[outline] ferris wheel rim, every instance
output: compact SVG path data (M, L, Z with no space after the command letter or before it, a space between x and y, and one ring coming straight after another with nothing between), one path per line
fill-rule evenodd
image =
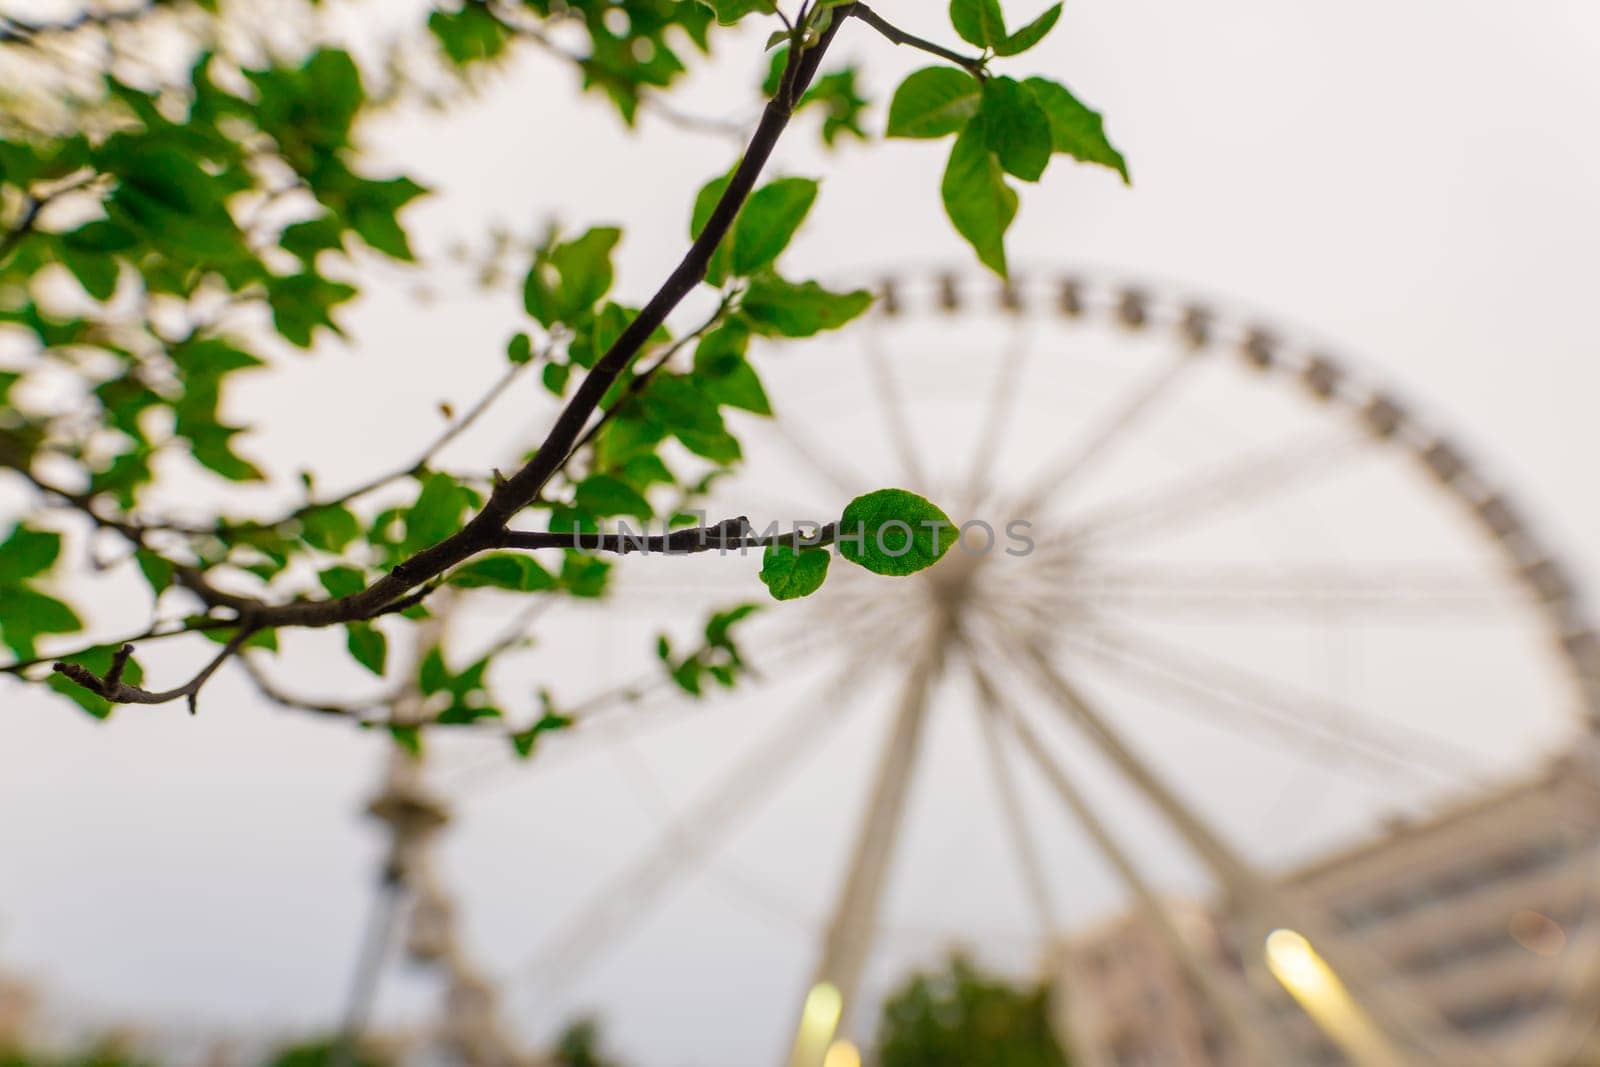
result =
M911 314L958 314L975 305L972 293L982 289L998 311L1012 316L1079 321L1102 318L1134 331L1172 330L1180 341L1197 350L1231 348L1253 369L1290 381L1318 401L1339 409L1385 444L1393 444L1430 476L1436 490L1453 498L1478 520L1477 536L1489 538L1507 553L1519 582L1535 595L1529 600L1547 630L1558 638L1555 648L1577 702L1577 723L1592 742L1600 713L1600 683L1593 660L1595 639L1583 598L1567 569L1527 524L1504 491L1495 487L1446 435L1371 375L1363 375L1349 359L1327 355L1327 347L1296 344L1297 332L1267 327L1259 317L1228 315L1214 302L1202 303L1153 285L1127 282L1080 270L1062 269L1002 282L955 272L920 272L915 276L879 275L882 298L872 315L876 321L908 318ZM929 304L908 310L905 300L920 294Z

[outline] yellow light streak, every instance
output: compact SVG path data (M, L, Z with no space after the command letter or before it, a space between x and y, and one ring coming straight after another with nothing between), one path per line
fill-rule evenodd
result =
M824 1058L832 1055L833 1037L842 1014L843 1004L841 992L830 982L824 981L816 984L807 992L790 1061L790 1067L836 1067Z
M1327 1036L1356 1063L1376 1067L1399 1065L1401 1061L1368 1016L1354 1000L1343 982L1304 935L1290 929L1276 929L1266 937L1265 958L1269 970Z

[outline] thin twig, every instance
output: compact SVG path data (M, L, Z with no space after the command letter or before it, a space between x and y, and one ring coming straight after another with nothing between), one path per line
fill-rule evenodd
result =
M281 688L247 652L239 657L240 667L261 695L271 702L283 707L328 716L360 718L365 712L392 704L399 694L398 690L390 690L364 701L346 702L321 701L312 698L296 696Z
M731 304L731 297L725 297L714 313L690 333L680 338L666 349L656 360L631 379L624 393L610 408L606 409L570 450L569 459L590 443L624 406L626 402L636 396L662 368L689 344L695 342L721 321Z
M124 669L134 650L133 644L124 644L114 655L111 666L103 678L83 665L59 660L53 664L53 670L112 703L153 705L171 702L181 698L187 699L191 715L197 713L197 693L221 665L234 655L256 631L248 626L242 626L223 649L198 673L187 682L172 689L161 691L152 691L121 681Z
M0 15L0 44L32 44L37 38L68 34L90 26L103 28L115 24L137 21L170 4L170 0L148 0L137 7L102 12L89 6L69 18L56 22L30 22L7 15Z
M527 368L540 361L540 357L512 365L464 414L449 425L409 464L374 477L333 497L306 503L276 519L229 524L210 532L222 534L277 527L303 518L322 509L341 506L375 491L402 478L415 475L428 468L439 453L474 424Z
M683 130L741 139L748 133L749 123L710 117L681 111L666 102L663 94L646 88L638 92L637 100L642 109ZM532 43L548 54L571 64L587 77L604 80L607 72L597 66L592 59L564 48L551 39L539 26L521 19L517 11L490 3L485 8L505 30Z
M110 645L124 645L151 641L220 629L232 628L239 625L238 619L200 619L169 630L156 625L142 632L111 641L104 641L89 645L72 652L30 658L13 662L0 667L0 673L22 676L27 669L59 660L76 658Z
M855 3L851 13L894 44L912 47L957 64L979 79L987 76L984 60L980 57L966 56L900 29L885 20L864 3Z

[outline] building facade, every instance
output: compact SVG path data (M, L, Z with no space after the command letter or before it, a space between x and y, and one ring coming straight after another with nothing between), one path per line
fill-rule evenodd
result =
M1600 959L1600 918L1586 913L1600 898L1600 793L1593 767L1564 756L1535 777L1425 819L1392 823L1381 836L1320 859L1281 878L1283 887L1325 920L1338 939L1355 944L1377 962L1366 982L1349 984L1357 1008L1378 998L1403 998L1502 1064L1541 1062L1557 1047L1568 1057L1585 1035L1584 1019L1600 1020L1596 978L1585 970ZM1239 1061L1225 1026L1148 924L1130 914L1068 938L1058 955L1062 1020L1085 1067L1210 1067ZM1279 983L1266 977L1259 928L1222 903L1177 903L1171 909L1181 933L1214 981L1250 1004L1253 1017L1298 1064L1343 1064L1347 1057Z

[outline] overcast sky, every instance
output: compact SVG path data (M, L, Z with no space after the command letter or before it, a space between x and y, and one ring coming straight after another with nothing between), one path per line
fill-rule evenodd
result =
M1600 143L1592 133L1600 94L1600 7L1576 0L1507 6L1474 0L1296 5L1250 0L1198 5L1136 0L1076 0L1048 42L1016 64L1017 72L1056 74L1102 112L1135 177L1128 189L1103 170L1059 163L1026 195L1009 243L1014 264L1041 274L1072 266L1213 295L1351 355L1457 434L1585 579L1600 565L1600 511L1589 459L1600 451L1595 295L1600 278ZM0 764L0 967L38 976L76 1018L142 1016L218 1025L327 1026L343 996L380 843L359 811L380 767L380 739L264 708L237 679L219 678L195 720L174 707L124 710L106 725L16 686L7 689ZM848 808L797 786L735 836L727 868L692 881L581 980L551 996L523 983L506 995L522 1030L535 1035L584 1006L604 1011L631 1063L737 1065L771 1060L783 1044L847 840ZM681 253L693 191L731 161L731 143L646 119L629 135L596 98L573 101L574 72L534 52L446 116L409 113L368 130L379 159L425 177L439 191L413 214L421 247L435 253L498 222L529 232L545 218L624 224L618 291L639 303ZM785 675L743 710L542 766L461 774L460 825L442 850L473 948L494 971L512 970L762 731L802 691ZM327 484L351 483L415 448L438 428L437 401L469 402L497 373L520 309L511 294L476 295L443 270L432 302L416 299L415 278L386 272L346 318L351 339L240 390L232 402L259 425L251 453L320 470ZM939 212L940 148L906 141L820 152L809 126L779 147L773 170L824 177L818 209L786 261L796 274L857 279L970 258ZM982 872L1006 855L998 830L936 817L970 807L965 790L986 788L974 739L955 730L928 771L937 795L908 849L926 864L891 890L891 909L918 959L937 944L909 928L954 916L997 962L1027 965L1029 918L1014 884L995 890ZM579 611L561 616L577 655L539 665L573 696L602 685L586 671L622 671L674 607L659 594L626 623ZM739 118L751 114L761 35L752 32L683 91L683 110ZM856 796L884 721L851 721L812 780ZM835 54L863 62L876 101L920 61L854 26L839 37ZM1081 842L1069 842L1051 864L1081 921L1116 899ZM535 430L541 401L527 395L489 423L461 461L487 463ZM1103 796L1171 886L1190 886L1163 839L1109 787ZM884 16L940 40L950 35L935 4L882 0ZM429 1005L427 985L403 974L385 987L384 1018L409 1019ZM1082 399L1071 380L1045 378L1030 398L1041 426ZM1383 806L1367 794L1363 806L1314 808L1330 834L1369 824ZM1191 439L1210 442L1245 409L1211 408L1199 393ZM823 488L777 478L775 495L836 506ZM1440 678L1370 679L1413 697ZM1210 739L1214 772L1233 766L1227 740ZM1373 534L1332 529L1322 537L1341 549ZM1413 557L1430 550L1433 527L1417 518ZM1259 855L1269 839L1254 823L1238 831ZM452 767L486 767L481 754L451 751ZM360 678L330 673L310 680L328 691ZM1253 802L1243 790L1218 799L1224 813ZM1492 708L1476 741L1491 747L1496 735ZM629 639L628 655L601 650L615 634ZM747 564L732 596L755 595ZM151 656L152 665L177 672L185 661ZM772 373L805 386L793 363ZM1269 783L1278 797L1301 779Z

